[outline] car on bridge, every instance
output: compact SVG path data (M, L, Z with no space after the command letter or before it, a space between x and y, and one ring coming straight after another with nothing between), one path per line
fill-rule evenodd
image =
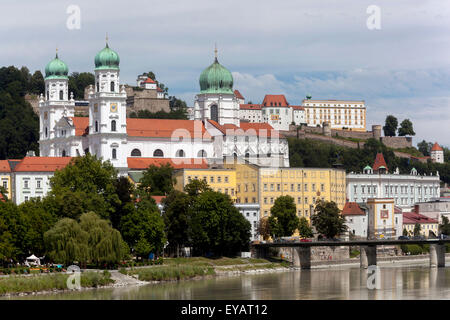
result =
M411 237L407 236L401 235L403 236L399 236L398 239L399 240L410 240L410 238Z

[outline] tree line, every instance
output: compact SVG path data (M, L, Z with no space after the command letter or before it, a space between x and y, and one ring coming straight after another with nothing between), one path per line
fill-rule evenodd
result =
M68 264L78 261L81 265L91 264L99 266L116 264L132 255L146 259L150 253L161 254L166 245L179 250L182 246L192 246L196 254L223 255L233 255L240 251L248 249L250 234L250 224L234 206L229 196L211 190L207 184L195 180L186 186L186 193L174 190L173 168L167 165L161 167L151 166L145 171L137 187L126 177L118 175L117 170L108 162L104 162L91 155L75 158L64 169L56 171L50 181L51 191L42 199L35 199L16 205L10 201L0 202L0 260L4 264L14 261L21 261L30 254L48 257L51 261ZM152 195L166 195L164 202L164 211L160 212Z

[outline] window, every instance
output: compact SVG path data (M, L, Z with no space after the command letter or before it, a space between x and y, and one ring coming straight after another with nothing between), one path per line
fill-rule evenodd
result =
M3 181L3 188L8 189L8 182L7 181Z
M138 149L133 149L131 153L131 156L134 157L141 157L141 151Z
M156 149L153 154L153 157L164 157L164 154L162 150L160 149Z
M114 132L116 131L116 122L117 121L113 120L111 122L111 131Z
M59 93L59 100L63 100L63 94L64 96L63 90L60 90Z
M271 184L270 187L270 191L274 191L274 184Z
M294 192L294 184L291 184L290 191L293 192Z
M247 192L248 192L248 184L245 184L244 187L244 191Z
M297 184L297 191L300 192L301 190L301 184Z
M324 184L321 184L321 192L324 192L325 191L324 186Z
M256 197L252 197L252 203L256 203Z
M304 186L304 191L307 192L308 190L308 186L306 183Z
M112 159L117 159L117 151L114 147L112 150Z
M272 196L270 199L270 203L273 204L274 203L274 199Z
M62 152L62 157L66 157L66 152L64 149Z
M37 180L36 183L36 187L37 189L41 189L41 180Z
M277 184L277 191L281 191L281 185L279 184Z
M176 157L185 157L185 154L184 150L181 149L176 152Z
M214 176L211 176L210 179L210 183L214 183Z
M29 181L28 180L24 180L24 189L28 189L29 187Z
M220 183L221 183L222 179L221 181L221 176L218 176L217 178L217 182Z
M264 204L267 204L267 197L264 197Z
M214 122L219 122L218 117L218 106L216 105L212 105L210 110L211 116L211 120L216 121Z
M207 156L207 155L205 150L200 150L197 155L197 157L204 158L208 157Z
M115 92L115 84L113 80L110 84L110 90L111 92Z
M268 190L267 185L265 182L264 187L264 191L267 191Z
M252 184L252 191L255 192L256 192L256 185L254 184Z
M95 132L98 132L98 121L95 121Z
M301 204L301 197L298 197L297 199L297 203L300 204Z
M48 137L48 129L49 128L45 127L45 137Z

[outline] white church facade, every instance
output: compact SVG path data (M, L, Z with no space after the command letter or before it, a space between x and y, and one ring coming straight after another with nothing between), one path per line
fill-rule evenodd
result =
M39 103L40 119L40 157L69 157L82 156L88 152L104 160L108 160L124 175L128 170L127 158L165 158L178 159L182 162L191 161L202 163L206 159L209 164L220 163L227 159L241 158L260 166L289 167L287 140L268 124L241 122L239 118L239 102L233 92L233 79L231 73L218 62L216 53L215 61L203 71L200 77L200 93L195 97L194 110L194 120L145 119L127 118L125 87L120 84L119 55L107 45L95 57L95 85L91 87L88 95L89 107L89 117L75 117L74 113L75 102L68 88L68 66L56 56L45 68L45 93L41 94Z

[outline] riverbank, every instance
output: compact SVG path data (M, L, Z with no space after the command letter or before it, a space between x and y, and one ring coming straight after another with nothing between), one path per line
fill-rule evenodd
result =
M81 277L81 290L100 288L146 285L172 281L195 280L211 277L232 275L241 273L272 272L285 271L289 269L289 263L279 260L270 261L263 259L241 258L222 258L212 259L199 257L197 258L183 258L165 259L163 265L157 265L122 268L118 270L101 271L97 270L82 270ZM22 275L6 276L0 279L0 296L32 295L67 292L67 282L68 274L41 274L39 275Z

